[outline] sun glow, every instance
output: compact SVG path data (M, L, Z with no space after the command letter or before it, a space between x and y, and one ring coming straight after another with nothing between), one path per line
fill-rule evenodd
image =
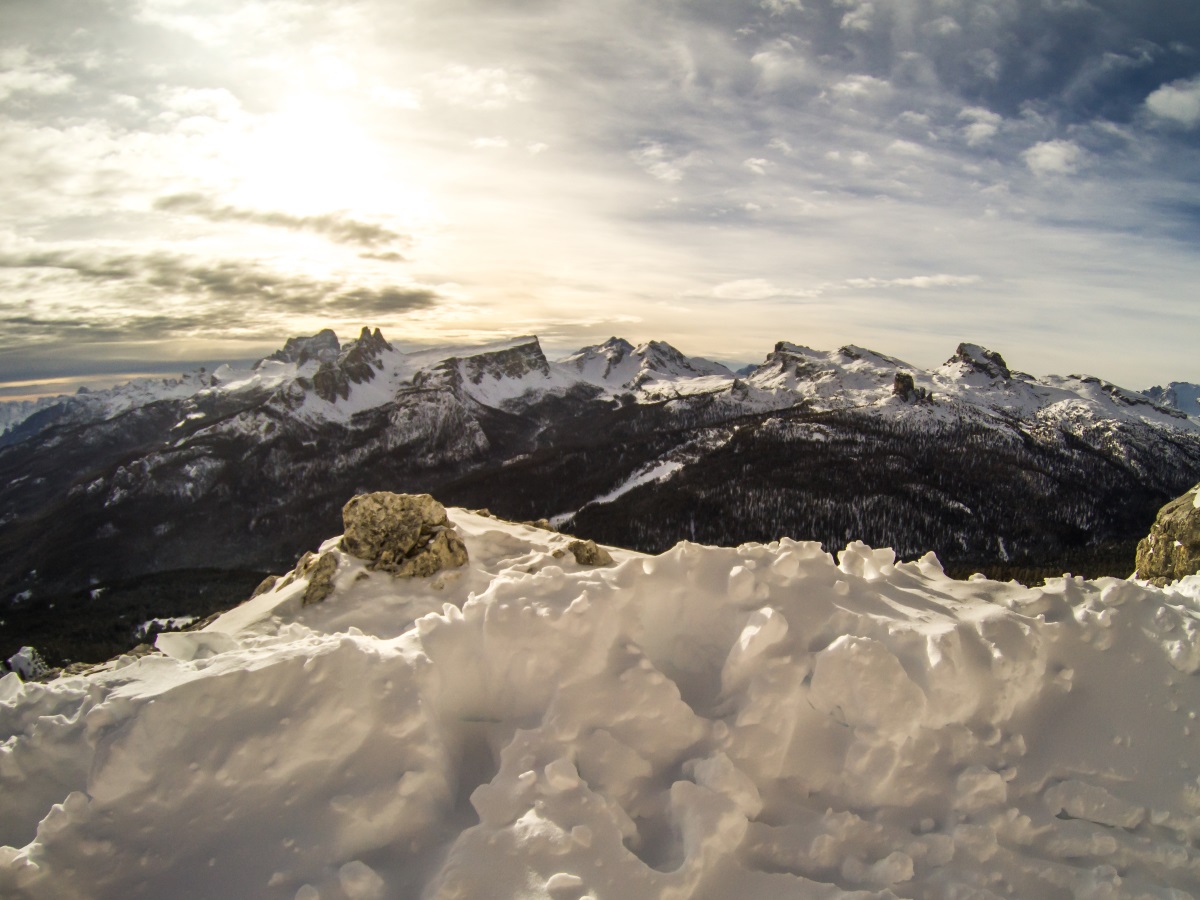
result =
M237 161L236 202L298 215L311 215L338 211L375 218L382 216L412 228L431 223L437 216L430 193L407 182L402 162L393 155L385 155L377 141L364 129L350 106L334 97L313 93L294 96L277 111L262 117L239 141L233 152Z

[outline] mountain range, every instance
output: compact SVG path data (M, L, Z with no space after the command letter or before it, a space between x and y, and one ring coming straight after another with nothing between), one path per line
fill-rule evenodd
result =
M1129 574L1134 550L1161 504L1200 480L1200 419L1188 415L1186 384L1140 394L1092 376L1033 377L1011 369L999 353L964 342L941 367L927 371L856 345L825 352L781 341L759 365L738 372L656 341L635 346L617 337L551 362L534 336L483 345L403 351L367 328L345 344L331 331L295 338L259 362L0 408L0 654L33 642L54 660L87 659L128 646L137 627L153 617L202 615L245 597L267 571L282 569L336 528L341 507L353 494L376 490L434 493L442 501L522 520L546 519L565 532L655 553L685 539L718 545L789 537L821 541L830 550L860 539L910 557L933 549L949 571L1032 578L1047 574Z

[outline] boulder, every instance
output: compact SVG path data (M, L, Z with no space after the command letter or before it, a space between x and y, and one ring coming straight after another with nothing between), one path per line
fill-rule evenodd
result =
M333 578L337 569L337 558L335 554L327 552L311 559L302 574L309 579L309 583L301 602L302 606L306 606L323 601L333 590Z
M444 507L427 494L413 495L379 492L355 496L343 508L344 535L341 541L341 550L367 562L369 569L387 572L400 577L426 577L443 569L463 566L468 560L466 547L448 520Z
M567 545L567 549L572 553L579 564L590 566L604 566L612 564L614 561L608 551L591 540L574 540Z
M1186 576L1200 572L1200 484L1185 494L1162 507L1148 536L1139 541L1136 557L1136 576L1161 587Z

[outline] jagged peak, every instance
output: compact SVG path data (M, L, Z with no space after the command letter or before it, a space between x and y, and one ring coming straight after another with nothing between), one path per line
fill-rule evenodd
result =
M635 346L623 338L612 336L601 344L597 345L592 348L584 348L588 349L609 350L607 349L620 350L626 352L632 351Z
M955 355L948 359L946 365L960 364L973 371L979 372L995 379L1011 380L1012 374L1001 354L976 344L964 342L958 345Z
M323 362L336 360L341 350L339 339L332 329L326 328L310 336L296 336L288 338L283 347L258 362L256 368L268 361L274 361L301 365L313 359Z
M773 356L777 354L812 356L817 356L817 351L805 345L799 345L785 341L780 341L775 344L774 349L769 356Z

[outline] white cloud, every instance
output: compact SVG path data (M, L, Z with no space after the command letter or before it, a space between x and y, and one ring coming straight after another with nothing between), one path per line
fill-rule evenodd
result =
M948 37L955 36L961 33L962 29L959 23L952 16L941 16L925 24L922 29L925 33L941 37Z
M711 296L718 299L740 301L757 301L780 297L801 298L810 298L820 296L821 288L802 290L780 287L768 279L762 278L748 278L724 282L713 287L710 292Z
M471 142L471 146L475 149L506 149L509 145L509 141L503 137L495 136L497 137L480 137L475 139Z
M887 81L868 75L852 75L833 85L831 91L838 99L845 100L879 97L889 92L891 87Z
M630 157L651 176L670 185L682 181L686 170L699 162L699 157L693 153L682 155L673 154L670 150L658 142L646 141L638 149L631 152Z
M779 39L770 42L751 57L751 62L758 71L760 85L764 90L773 91L806 84L816 84L816 76L804 59L797 53L793 45L787 40Z
M768 142L767 148L781 153L786 156L791 156L796 152L788 141L777 136Z
M31 94L43 96L66 93L73 86L75 78L69 74L62 72L52 63L36 59L24 48L10 48L0 52L0 102L15 94Z
M845 286L855 289L874 289L900 287L907 287L919 289L928 289L964 286L979 283L982 279L977 275L962 276L941 273L932 275L923 275L899 278L883 279L872 277L846 279Z
M1066 140L1052 140L1039 143L1023 152L1022 157L1030 170L1037 176L1060 175L1070 175L1076 172L1084 156L1084 151L1074 142Z
M183 116L204 116L222 121L230 121L237 118L242 109L240 101L229 91L225 89L164 88L159 91L156 98L160 104L171 113Z
M1188 128L1196 127L1200 122L1200 75L1189 80L1179 80L1160 87L1149 95L1145 102L1150 112L1159 117L1180 123Z
M896 139L890 143L886 151L892 154L913 157L922 157L928 155L928 151L920 145L913 142L900 139Z
M969 107L959 112L959 118L971 121L962 130L969 146L975 147L986 142L998 133L1003 118L999 115L981 107Z
M868 0L836 0L836 5L850 9L842 18L840 25L843 30L866 32L872 29L875 10L874 4Z
M749 158L743 161L743 167L755 174L762 176L767 174L767 169L773 165L769 160L762 158Z
M505 108L514 103L522 103L530 100L535 81L530 75L501 68L473 68L460 64L450 64L424 78L435 94L449 104L478 109L496 110Z
M799 11L804 9L801 0L762 0L761 7L769 11L773 15L782 15L792 10Z

